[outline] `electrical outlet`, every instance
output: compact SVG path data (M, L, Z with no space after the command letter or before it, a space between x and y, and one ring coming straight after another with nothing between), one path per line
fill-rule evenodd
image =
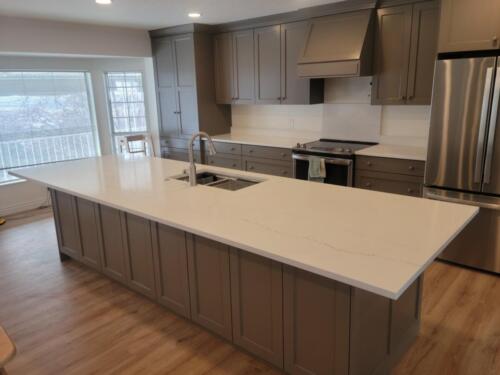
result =
M292 118L290 118L289 121L289 127L290 129L294 129L295 127L295 120Z

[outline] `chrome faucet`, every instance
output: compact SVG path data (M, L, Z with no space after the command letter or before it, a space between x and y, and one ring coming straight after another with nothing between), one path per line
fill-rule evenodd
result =
M204 137L208 140L208 150L210 155L216 154L216 150L210 135L205 132L200 132L193 134L190 140L188 145L189 169L189 182L190 186L197 186L196 171L196 166L194 160L194 154L193 145L196 138L199 137L201 138Z

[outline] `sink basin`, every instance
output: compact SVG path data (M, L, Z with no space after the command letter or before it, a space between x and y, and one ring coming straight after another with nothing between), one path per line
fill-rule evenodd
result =
M263 182L259 180L253 180L236 176L227 175L205 171L196 174L197 184L202 185L214 187L232 191L238 190ZM180 175L182 176L175 177L175 179L188 182L189 180L189 175L187 174Z

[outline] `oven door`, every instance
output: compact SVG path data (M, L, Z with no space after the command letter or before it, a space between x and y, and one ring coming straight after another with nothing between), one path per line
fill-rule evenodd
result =
M326 174L325 183L346 186L353 186L353 160L340 158L319 157L325 161ZM313 156L302 154L293 154L294 172L294 178L304 180L308 180L309 163L309 159L317 156Z

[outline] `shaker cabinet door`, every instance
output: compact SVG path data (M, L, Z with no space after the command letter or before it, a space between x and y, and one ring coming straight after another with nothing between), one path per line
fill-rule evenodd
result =
M500 47L500 2L497 0L441 0L441 14L439 38L439 52L451 52L496 49Z
M81 243L78 218L76 201L75 197L59 191L52 190L52 203L53 201L56 216L58 232L58 239L60 250L62 253L66 254L74 259L80 259L82 255Z
M127 278L126 274L125 253L126 255L122 223L122 213L119 211L110 207L100 205L99 207L101 231L102 235L102 250L101 254L102 270L104 274L120 282L125 283Z
M254 30L246 30L233 33L233 50L234 72L234 91L235 97L233 102L237 104L252 104L255 102L254 61Z
M394 7L378 9L376 40L375 47L375 59L374 80L372 90L372 104L404 104L406 100L407 85L409 64L412 20L412 5L406 5Z
M307 21L300 21L281 25L281 88L282 104L310 104L310 79L300 78L297 73L297 66L299 55L304 45L308 29L308 25Z
M125 233L126 253L125 261L127 266L127 277L130 288L149 297L154 298L156 295L154 265L152 243L151 225L148 220L128 213L123 213L122 225L124 226L123 233Z
M255 45L255 80L256 104L280 104L281 100L281 48L280 25L254 29Z
M431 101L434 71L434 67L437 56L437 47L439 27L439 4L435 1L417 3L413 5L413 10L411 40L410 61L408 78L407 99L408 104L430 105Z
M231 285L233 325L233 337L234 343L281 368L283 364L283 312L282 267L280 263L236 249L231 249Z
M101 270L101 261L100 257L101 253L101 241L99 217L98 205L96 203L79 198L76 199L79 226L81 241L81 246L82 254L81 261L94 269Z
M186 233L182 231L160 224L152 223L153 235L153 243L156 272L155 273L157 281L157 296L158 302L177 313L187 318L190 318L190 309L189 292L188 275L187 254Z
M228 246L199 236L189 235L188 242L188 251L189 285L191 301L191 316L193 321L229 340L233 339L232 338L231 304L230 297L229 249Z
M214 36L214 40L215 74L216 100L217 104L231 104L234 96L233 67L233 37L231 33L225 33Z

